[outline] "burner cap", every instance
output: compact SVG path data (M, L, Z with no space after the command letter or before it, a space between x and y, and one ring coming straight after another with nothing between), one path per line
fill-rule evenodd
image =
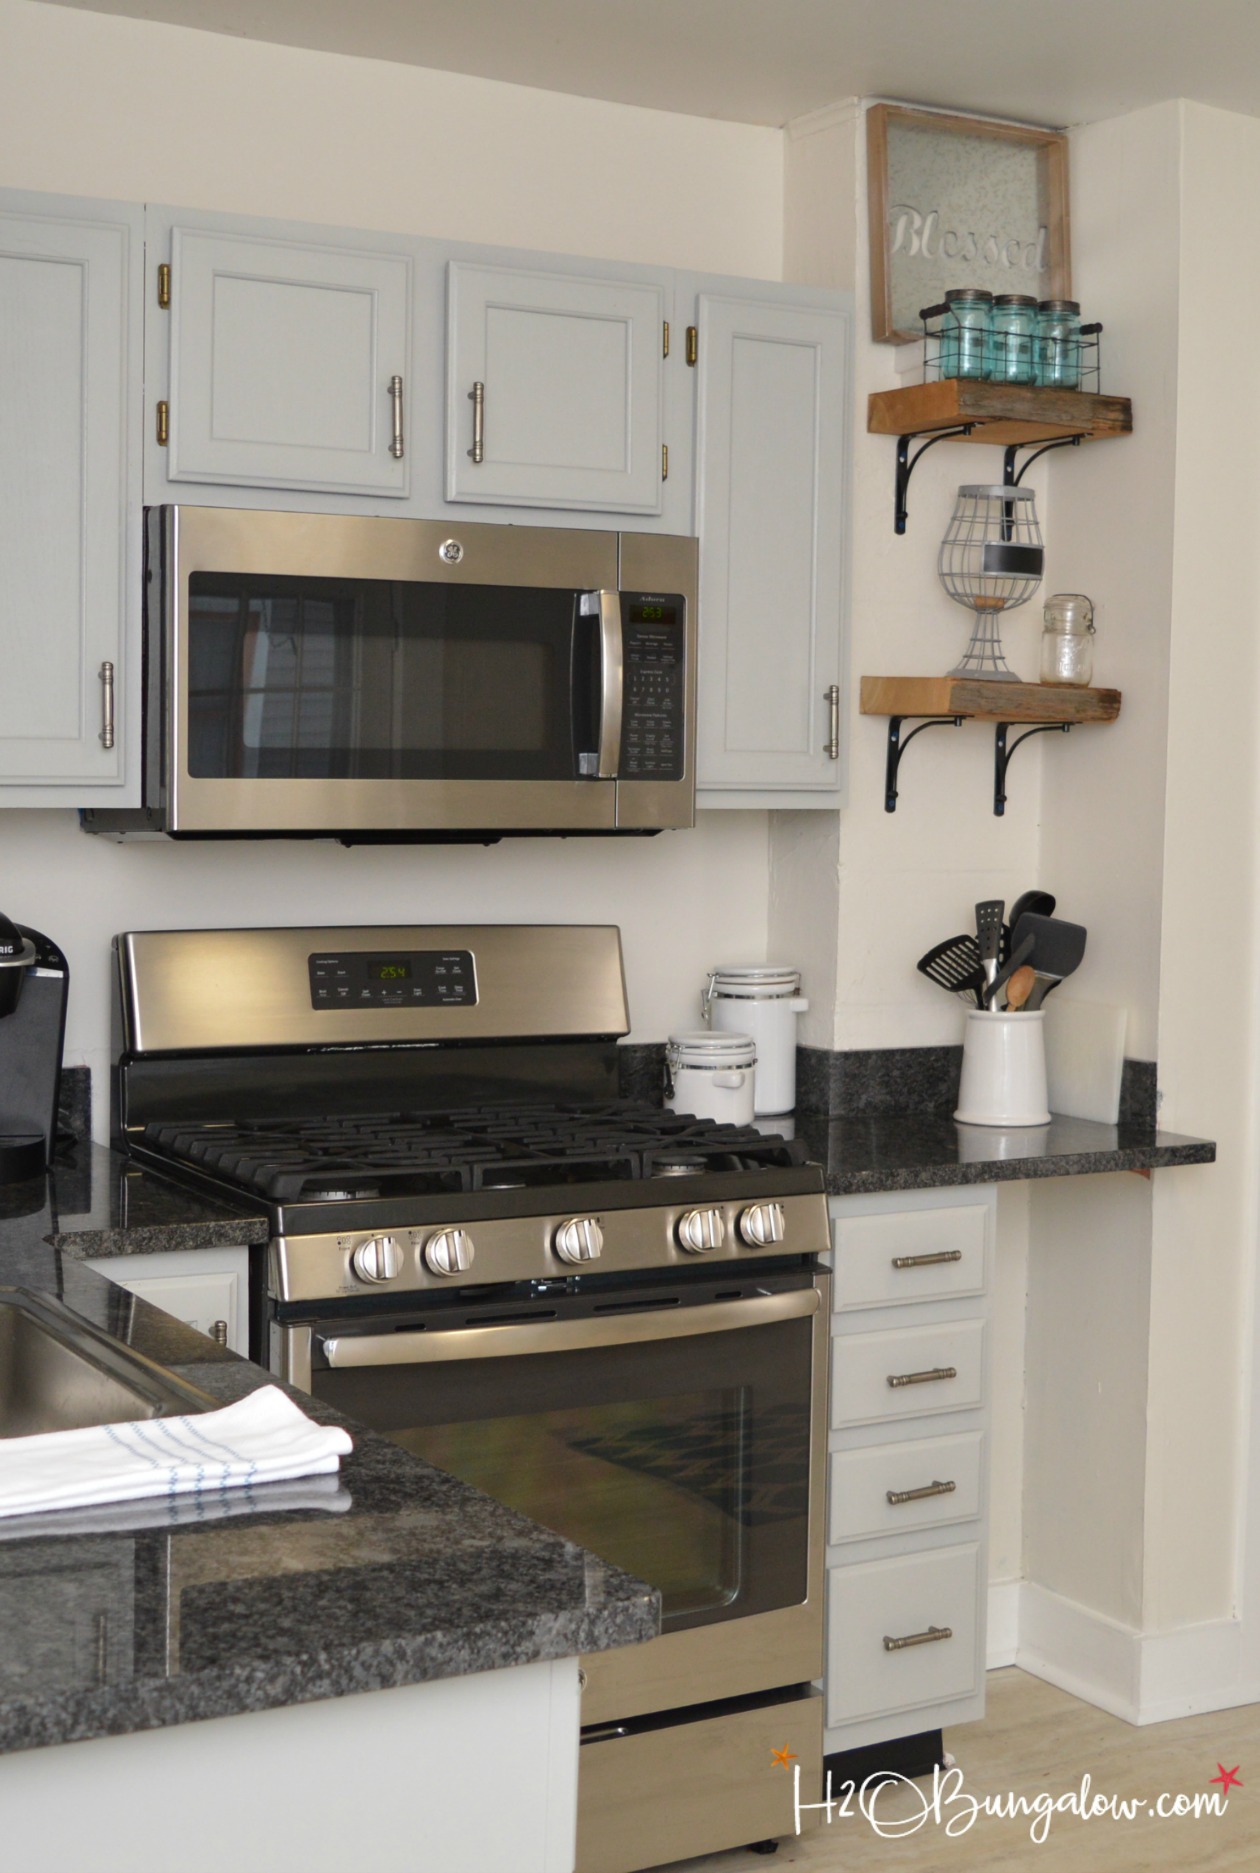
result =
M657 1177L671 1177L688 1176L703 1173L707 1167L705 1158L698 1156L677 1156L657 1159L652 1162L652 1176Z

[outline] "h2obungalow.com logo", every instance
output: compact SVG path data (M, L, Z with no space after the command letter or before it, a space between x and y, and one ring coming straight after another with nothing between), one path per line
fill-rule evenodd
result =
M828 1771L823 1802L802 1801L800 1762L793 1767L795 1833L802 1833L803 1818L818 1814L825 1825L861 1818L882 1838L901 1839L932 1825L951 1837L965 1836L982 1817L1000 1820L1027 1819L1030 1840L1039 1846L1048 1838L1055 1815L1069 1815L1084 1821L1117 1821L1220 1818L1228 1811L1228 1790L1243 1786L1236 1764L1232 1769L1218 1763L1208 1790L1193 1793L1164 1791L1150 1796L1123 1797L1096 1789L1087 1771L1077 1787L1056 1795L1044 1790L1030 1795L1008 1791L976 1796L965 1788L964 1771L955 1764L935 1768L930 1781L883 1772L869 1776L861 1784L846 1780L835 1789ZM773 1752L774 1765L790 1767L790 1752Z

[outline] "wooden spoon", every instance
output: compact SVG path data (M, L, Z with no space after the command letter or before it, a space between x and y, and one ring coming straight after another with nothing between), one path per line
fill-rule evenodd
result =
M1026 964L1013 971L1007 984L1007 1011L1017 1011L1022 1010L1031 993L1037 979L1035 969Z

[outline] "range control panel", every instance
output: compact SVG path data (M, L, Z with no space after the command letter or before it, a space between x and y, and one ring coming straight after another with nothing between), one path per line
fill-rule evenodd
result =
M624 691L620 774L627 779L680 780L684 770L685 674L684 631L684 601L680 595L623 594Z
M478 999L473 953L467 950L414 951L317 953L308 956L311 1002L313 1009L474 1005Z

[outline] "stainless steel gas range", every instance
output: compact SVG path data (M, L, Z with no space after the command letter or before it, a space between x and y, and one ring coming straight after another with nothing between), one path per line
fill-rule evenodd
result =
M794 1142L619 1099L617 1039L629 1031L619 934L614 927L385 927L136 932L118 939L122 1035L116 1113L129 1152L148 1167L216 1194L263 1204L271 1216L260 1351L274 1371L662 1590L662 1635L651 1643L585 1659L578 1873L616 1873L787 1834L793 1827L793 1761L801 1766L801 1801L817 1801L821 1770L822 1570L828 1277L817 1262L829 1239L822 1177Z

